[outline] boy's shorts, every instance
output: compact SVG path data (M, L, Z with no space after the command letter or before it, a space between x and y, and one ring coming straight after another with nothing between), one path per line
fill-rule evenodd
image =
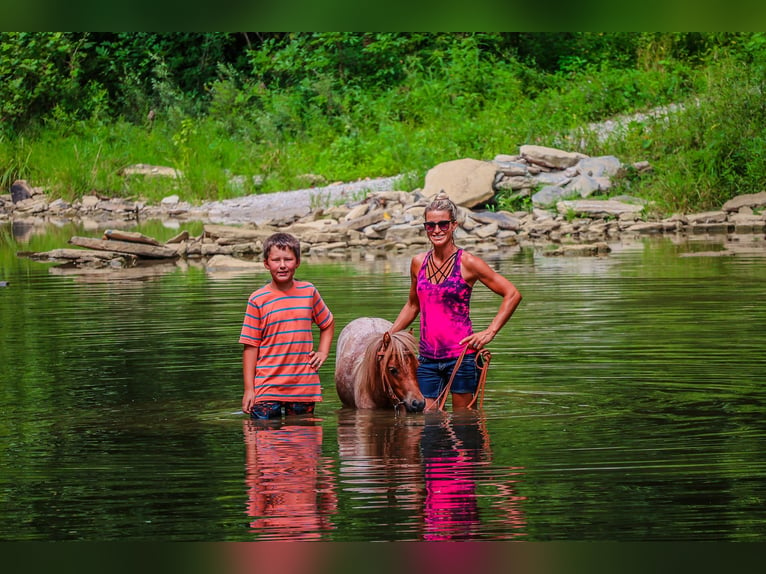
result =
M453 372L457 358L439 360L427 358L420 356L417 372L417 377L420 389L424 397L434 399L438 397L440 392L445 388ZM478 385L478 377L475 359L476 355L472 353L464 355L463 359L452 383L450 393L465 393L472 394L476 392Z
M295 415L314 414L315 402L295 402L273 401L256 402L251 409L250 416L253 419L263 420L277 418L281 417L283 409L286 416Z

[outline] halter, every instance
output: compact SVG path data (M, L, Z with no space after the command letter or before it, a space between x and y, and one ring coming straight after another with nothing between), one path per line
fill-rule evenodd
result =
M387 366L394 351L390 336L387 332L384 336L383 347L377 353L377 357L381 364L380 366L381 378L385 392L391 402L395 412L395 414L398 414L399 407L405 404L404 401L395 394L389 378ZM386 335L390 339L386 346Z

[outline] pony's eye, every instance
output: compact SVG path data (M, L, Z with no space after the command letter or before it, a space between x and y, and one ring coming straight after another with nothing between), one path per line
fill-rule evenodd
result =
M388 371L393 375L397 375L399 371L398 370L395 366L389 366Z

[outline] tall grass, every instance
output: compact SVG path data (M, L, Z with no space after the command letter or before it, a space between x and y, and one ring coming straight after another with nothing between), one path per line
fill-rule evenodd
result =
M625 180L619 190L651 198L662 212L713 207L734 194L758 190L766 173L766 107L763 96L763 74L745 74L742 61L723 56L695 69L679 62L662 62L635 69L593 65L576 60L557 73L543 73L511 60L498 61L481 57L475 46L467 44L446 55L438 67L411 64L401 82L376 91L320 74L292 89L272 89L225 69L210 88L210 105L201 113L184 112L176 92L172 105L157 110L155 119L138 124L95 117L80 121L51 121L11 140L0 141L0 177L5 188L17 177L44 188L53 196L69 199L92 193L156 201L171 193L193 202L307 186L305 174L314 174L316 183L405 174L408 188L420 186L427 170L440 162L466 157L489 160L498 154L514 154L523 143L575 148L590 155L616 155L625 163L648 159L654 166L653 175L639 180ZM604 141L592 137L574 141L570 135L590 123L672 102L685 102L684 111L666 120L632 125L619 137ZM122 176L122 168L137 163L171 166L182 174L178 179Z

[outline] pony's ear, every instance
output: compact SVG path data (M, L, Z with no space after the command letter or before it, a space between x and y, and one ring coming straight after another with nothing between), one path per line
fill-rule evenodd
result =
M385 332L383 335L382 342L381 346L377 354L377 360L381 360L385 351L391 344L391 337L389 332Z

